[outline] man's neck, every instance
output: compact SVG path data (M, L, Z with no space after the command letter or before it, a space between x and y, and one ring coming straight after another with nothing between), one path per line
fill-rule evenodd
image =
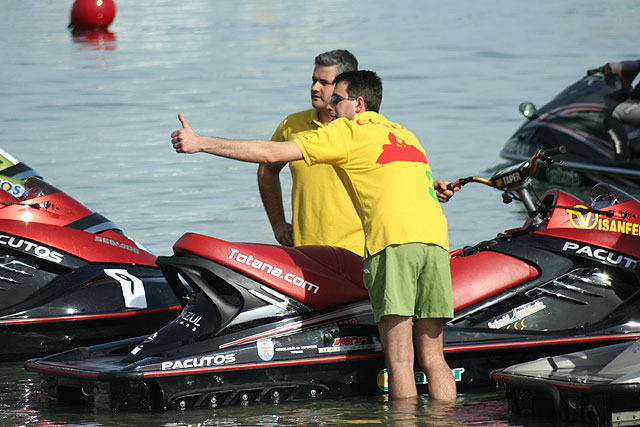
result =
M323 125L327 125L331 120L330 116L327 110L318 110L318 118L321 123L323 123Z

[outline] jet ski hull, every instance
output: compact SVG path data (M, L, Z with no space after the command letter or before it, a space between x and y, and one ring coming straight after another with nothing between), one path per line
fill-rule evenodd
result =
M40 375L44 393L57 400L78 403L100 410L147 409L175 409L330 398L335 399L358 395L380 394L386 391L387 381L385 366L375 325L342 324L322 327L285 336L266 338L246 344L227 347L223 350L192 353L180 358L169 353L144 360L144 364L130 363L124 357L134 351L144 337L115 343L77 349L27 362L25 368ZM528 360L547 354L560 354L640 337L640 333L566 337L537 333L514 333L510 331L474 331L469 328L445 328L445 356L453 371L460 392L486 391L495 387L488 374L493 370L517 361ZM426 378L416 366L416 379L420 392L427 392Z
M490 376L496 381L504 385L507 394L510 411L517 416L540 417L550 418L562 422L582 421L594 425L634 425L640 415L640 341L632 341L619 344L606 346L594 349L551 357L546 357L530 362L515 365L493 371Z

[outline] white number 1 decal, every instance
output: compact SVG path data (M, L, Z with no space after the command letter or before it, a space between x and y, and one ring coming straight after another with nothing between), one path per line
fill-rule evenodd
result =
M129 273L127 270L121 269L104 269L105 274L106 274L119 282L121 286L126 308L147 308L147 304L144 286L143 282L138 278Z

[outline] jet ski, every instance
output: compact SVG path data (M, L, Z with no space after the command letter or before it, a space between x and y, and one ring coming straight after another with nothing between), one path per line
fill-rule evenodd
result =
M631 61L610 62L601 67L588 70L585 76L565 89L549 102L538 109L530 101L520 104L519 109L527 119L516 132L509 138L500 152L500 156L511 161L523 161L529 158L537 151L562 145L566 147L566 152L556 158L563 161L540 168L537 178L561 185L590 185L602 181L625 187L637 187L640 183L640 127L614 119L611 115L614 108L623 101L633 99L640 101L640 84L633 90L632 83L640 71L640 59Z
M24 368L40 375L44 394L65 402L77 401L101 410L144 409L173 409L342 397L385 392L387 377L377 329L363 282L361 258L345 250L331 247L309 246L290 248L271 245L229 242L188 232L173 245L173 255L158 257L157 262L169 284L191 288L184 311L173 322L147 336L78 349L27 361ZM560 149L540 152L527 161L498 172L489 179L474 176L455 181L459 187L475 181L502 190L504 203L519 200L526 209L526 220L521 228L506 231L494 238L450 253L455 315L444 329L445 355L455 375L460 393L495 387L488 374L494 369L552 354L560 354L640 338L640 284L633 270L640 255L640 201L608 184L596 185L590 205L558 189L549 190L537 200L530 184L539 162L551 162ZM415 377L421 391L427 379L419 370Z
M182 309L180 295L169 286L155 263L156 256L142 245L128 237L112 222L98 213L93 212L65 193L43 180L36 171L0 149L0 193L0 360L22 359L62 351L67 349L151 333L178 316Z
M510 411L517 416L543 417L566 423L579 421L591 425L638 425L640 418L640 341L636 340L563 355L543 358L533 361L515 365L492 372L491 377L506 388Z

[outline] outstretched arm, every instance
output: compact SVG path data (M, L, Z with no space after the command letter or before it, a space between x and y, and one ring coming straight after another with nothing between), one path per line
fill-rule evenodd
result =
M193 131L181 113L177 116L182 125L181 129L175 130L171 135L171 142L176 153L189 153L204 152L223 157L254 163L277 163L303 159L302 153L298 147L293 141L281 142L276 142L264 140L236 140L214 137L202 136Z

